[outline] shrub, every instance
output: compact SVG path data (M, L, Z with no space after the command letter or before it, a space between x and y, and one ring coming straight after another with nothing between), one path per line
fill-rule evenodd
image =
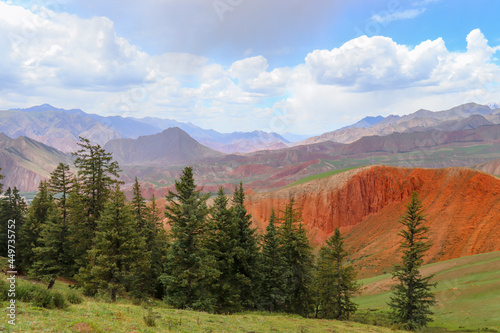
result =
M52 292L52 297L54 306L59 309L63 309L67 307L68 305L66 299L62 293L58 292Z
M1 281L0 279L0 301L4 301L8 299L9 285L7 282L2 279Z
M144 319L145 324L149 327L155 327L156 325L156 315L153 311L151 307L147 312L145 316L143 317Z
M66 293L66 298L70 304L79 304L83 302L83 299L81 295L74 291L71 290Z
M25 302L29 302L36 306L50 309L55 308L63 308L67 307L67 303L64 295L59 292L51 291L45 288L45 286L34 284L19 284L16 288L16 295L19 300Z

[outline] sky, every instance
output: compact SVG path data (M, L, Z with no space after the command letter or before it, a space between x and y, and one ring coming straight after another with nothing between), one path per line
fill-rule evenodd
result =
M356 0L352 1L326 0L76 0L10 1L0 0L0 109L28 107L47 103L59 108L78 108L90 113L141 118L147 116L173 119L224 132L261 130L280 133L319 134L351 124L366 116L407 114L423 109L439 111L470 102L485 104L500 101L500 0Z

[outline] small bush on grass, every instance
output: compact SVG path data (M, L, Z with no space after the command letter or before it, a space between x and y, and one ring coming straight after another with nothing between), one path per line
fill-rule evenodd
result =
M28 284L21 284L17 285L16 290L16 295L19 300L25 302L29 302L36 306L50 309L57 308L61 309L67 307L67 303L64 295L59 292L51 291L45 288L45 286L30 283Z
M83 301L83 297L79 294L76 292L72 290L66 292L66 298L70 304L81 304Z

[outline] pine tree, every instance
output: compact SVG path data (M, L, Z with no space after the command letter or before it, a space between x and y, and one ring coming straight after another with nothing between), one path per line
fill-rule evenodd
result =
M152 241L146 234L146 244L151 252L151 267L150 271L153 281L154 279L153 291L156 298L162 299L165 295L164 287L160 279L161 276L164 272L164 268L167 257L167 253L169 245L169 238L160 218L159 212L154 194L150 200L150 205L146 209L146 225L153 229Z
M196 186L193 177L193 167L185 167L179 181L175 182L176 193L170 191L166 197L167 203L165 214L171 227L172 242L168 252L168 258L162 280L166 289L165 301L176 308L188 308L206 310L212 310L215 301L210 292L210 286L218 277L218 272L215 266L215 261L203 244L205 238L207 234L207 220L208 208L206 203L210 194L202 194L200 190L196 190Z
M42 181L39 185L37 194L35 196L32 203L29 208L26 221L19 230L19 248L20 266L24 271L28 271L32 266L34 259L34 254L33 250L40 245L40 238L43 225L48 219L50 210L55 208L55 204L52 196L49 191L47 181Z
M392 311L393 322L402 324L408 329L413 330L427 326L428 322L432 321L431 315L434 313L429 308L435 304L435 295L429 290L437 284L429 282L434 275L423 277L420 273L420 267L422 266L424 254L431 246L426 235L428 231L428 227L424 226L425 219L423 213L423 207L417 192L413 192L410 203L406 206L407 210L400 222L404 227L399 234L403 239L401 245L403 254L402 261L402 265L394 265L395 271L392 278L398 280L388 304Z
M149 270L149 262L144 255L145 242L143 237L137 232L130 206L125 203L125 197L118 185L111 195L110 201L106 203L105 208L101 216L97 221L97 227L95 245L88 253L90 257L89 264L84 268L80 269L77 279L86 294L91 295L102 293L110 295L111 301L115 302L117 296L128 289L134 293L139 290L141 272Z
M342 320L349 320L350 314L356 312L357 306L352 300L354 294L359 291L360 287L356 280L357 273L352 266L343 266L348 253L343 249L343 239L338 228L336 228L334 234L326 242L320 250L317 264L316 281L316 285L318 297L318 304L320 312L323 318Z
M8 221L11 220L15 221L15 227L14 231L16 236L16 241L19 241L19 233L25 221L26 210L27 210L25 201L20 195L18 190L15 186L13 190L9 187L6 191L4 197L0 201L0 256L7 257L8 251L7 252L8 236Z
M48 214L47 220L42 224L42 229L40 233L39 246L33 249L34 258L32 266L28 273L30 277L48 283L47 288L51 289L55 283L57 276L66 275L67 270L70 266L68 252L68 244L65 237L61 237L65 232L63 222L63 218L60 213L55 207L51 207Z
M117 182L120 170L117 162L113 161L111 153L106 152L100 145L92 145L88 139L80 137L80 142L77 144L82 148L72 154L77 157L74 163L77 168L81 183L81 190L84 195L86 211L86 222L92 231L96 231L96 222L102 211L110 193L111 189Z
M132 208L135 219L138 229L141 233L145 233L144 232L146 221L146 202L141 192L140 185L136 176L133 188L133 197L131 203Z
M235 187L233 195L231 211L235 220L237 231L237 240L234 259L234 265L235 273L238 279L239 294L244 307L252 310L255 306L255 302L257 295L256 291L259 284L257 271L258 273L259 241L255 229L251 227L251 217L244 206L245 195L241 181L239 187Z
M313 303L312 296L312 272L314 264L314 259L306 232L302 225L300 215L296 208L294 199L292 199L283 212L285 216L281 219L282 225L280 230L282 247L282 254L286 269L285 280L285 285L286 291L284 308L287 312L299 314L303 316L307 316L311 309Z
M67 224L68 232L67 236L68 246L69 265L68 270L68 276L73 276L78 273L79 269L87 265L87 251L91 248L94 235L94 231L88 223L86 223L87 214L85 197L81 190L79 181L75 176L70 183L72 183L70 192L69 192L66 204L68 209L67 216Z
M58 207L61 211L62 219L62 227L63 225L62 235L63 239L65 237L64 230L67 224L67 213L68 209L67 204L67 198L71 189L72 180L69 165L63 163L59 163L55 170L51 173L50 182L50 189L53 195L59 196L55 198Z
M240 298L240 289L239 282L235 265L235 258L237 246L237 241L238 231L235 219L231 211L228 207L228 200L221 186L214 200L214 204L211 208L211 216L209 220L209 230L205 245L214 257L216 262L216 268L220 274L218 279L211 285L211 291L215 299L215 305L214 310L219 313L229 313L241 310L242 306Z
M274 210L272 210L269 222L266 228L266 233L263 238L263 243L260 267L261 276L260 297L260 304L263 308L272 312L279 312L285 300L284 280L285 272L285 267L281 253L280 235L275 225L276 216Z
M156 245L158 233L157 232L156 217L148 214L146 202L142 194L140 185L136 177L133 189L133 197L130 204L137 230L144 239L145 243L144 254L149 262L151 263L152 259L153 251L157 250ZM138 296L141 297L147 295L154 295L157 285L157 280L159 276L155 274L155 270L150 269L142 272L140 279L140 284L138 287Z

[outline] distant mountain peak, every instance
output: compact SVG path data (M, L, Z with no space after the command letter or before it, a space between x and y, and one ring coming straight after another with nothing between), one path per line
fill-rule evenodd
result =
M500 103L498 102L489 102L488 104L487 102L487 106L491 109L493 110L499 108L500 108Z

